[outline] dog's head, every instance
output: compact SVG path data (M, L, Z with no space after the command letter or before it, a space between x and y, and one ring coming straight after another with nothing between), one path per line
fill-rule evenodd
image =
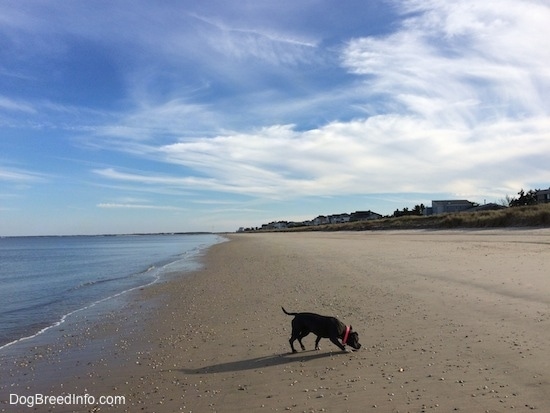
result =
M357 350L361 348L361 344L359 342L358 332L352 331L353 329L350 325L350 332L346 344L353 348Z

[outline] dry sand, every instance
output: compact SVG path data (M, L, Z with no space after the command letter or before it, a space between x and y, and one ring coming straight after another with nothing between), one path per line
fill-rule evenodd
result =
M206 256L204 270L136 292L122 310L110 314L104 320L65 337L63 348L39 347L24 361L1 372L0 411L243 412L295 411L300 412L522 412L531 411L550 412L550 229L534 230L460 231L415 231L254 234L230 235L231 241L212 247ZM314 336L305 337L306 352L289 354L290 317L282 314L281 305L290 311L311 311L338 317L358 330L363 349L347 354L323 338L320 351L313 350ZM59 394L124 395L127 403L119 406L40 406L35 409L10 406L6 403L9 392L21 394Z

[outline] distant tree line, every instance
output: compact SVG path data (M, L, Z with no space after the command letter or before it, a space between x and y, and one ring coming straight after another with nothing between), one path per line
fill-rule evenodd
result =
M505 202L511 207L524 206L529 205L533 205L537 204L537 191L541 190L530 190L526 192L522 189L518 193L518 197L517 198L506 196Z
M529 205L533 205L538 204L537 193L541 189L531 189L526 192L523 188L519 192L517 197L506 196L505 199L502 199L498 202L502 205L512 207L525 206ZM424 204L420 204L411 209L405 206L402 210L396 209L392 215L393 217L412 216L423 216L426 208Z
M424 204L419 204L421 205L417 205L412 209L410 211L408 207L403 208L402 210L396 209L393 214L394 217L409 216L421 216L424 214L425 208Z
M498 201L500 205L511 207L534 205L538 203L537 193L541 189L531 189L525 192L523 188L518 192L518 197L512 197L507 194L505 198ZM411 209L405 206L402 210L398 209L394 210L393 217L412 216L423 216L426 209L425 205L421 203L421 204L415 206ZM243 231L245 232L258 230L262 229L259 227L251 227L247 228L242 228L238 231ZM304 226L304 223L289 222L289 227Z

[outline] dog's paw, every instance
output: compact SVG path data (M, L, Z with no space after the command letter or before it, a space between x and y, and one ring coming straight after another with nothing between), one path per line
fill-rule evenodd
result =
M320 347L318 346L314 348L316 349L314 350L319 351L320 349Z

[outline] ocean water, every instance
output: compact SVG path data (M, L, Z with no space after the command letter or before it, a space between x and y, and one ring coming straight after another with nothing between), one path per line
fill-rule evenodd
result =
M198 267L197 259L204 250L225 239L215 234L179 234L175 235L151 235L40 237L12 237L0 238L0 351L19 342L33 338L64 321L73 314L81 310L121 295L125 292L156 282L168 273L193 270Z

